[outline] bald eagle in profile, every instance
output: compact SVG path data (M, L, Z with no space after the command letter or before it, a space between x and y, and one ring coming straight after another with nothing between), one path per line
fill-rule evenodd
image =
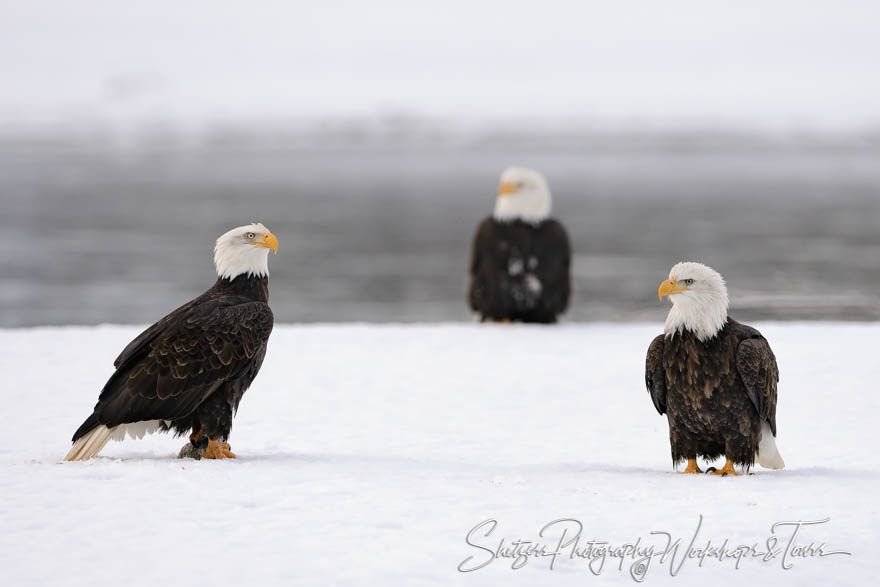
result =
M783 469L784 463L775 443L778 370L775 357L766 339L755 329L728 318L728 295L724 280L719 273L701 263L683 262L672 267L668 279L661 283L658 292L659 299L667 295L673 304L667 316L664 333L653 340L647 354L645 379L653 403L659 414L667 414L673 463L688 461L684 473L700 473L696 457L713 460L722 455L726 457L725 466L713 474L736 475L734 464L750 469L756 459L763 468Z
M571 254L568 236L561 223L549 217L551 209L551 195L545 178L538 172L523 168L511 167L503 172L493 215L481 222L474 237L471 254L469 298L470 306L481 321L517 321L539 323L552 323L567 309L570 293L570 274Z
M179 435L191 432L190 441L203 452L202 458L235 458L227 442L235 412L243 395L257 375L266 353L267 342L273 326L273 315L268 304L268 252L278 248L277 238L261 224L255 223L230 230L216 241L214 256L218 279L206 292L172 312L151 326L125 347L114 363L116 370L104 386L93 412L73 435L73 446L64 460L85 460L96 456L110 439L123 440L126 434L140 438L147 433L172 430Z

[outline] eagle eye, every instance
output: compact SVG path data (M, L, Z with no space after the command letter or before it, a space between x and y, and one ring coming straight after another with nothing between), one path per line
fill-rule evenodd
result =
M687 286L692 286L695 280L689 278L687 279L682 280L682 283Z
M251 232L250 232L246 234L246 238L250 240L252 240L256 237L255 233Z

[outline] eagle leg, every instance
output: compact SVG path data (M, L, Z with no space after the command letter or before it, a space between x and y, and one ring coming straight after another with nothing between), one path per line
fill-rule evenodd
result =
M236 458L236 455L229 450L229 444L225 442L221 444L217 440L209 439L207 447L201 458L214 459Z
M697 474L702 473L698 466L695 458L687 459L687 465L684 471L681 472L681 474Z
M189 438L193 445L197 445L199 440L201 437L203 432L203 428L201 426L199 429L191 434Z
M734 469L733 462L728 458L724 466L719 470L715 470L711 472L712 475L716 475L727 476L727 475L738 476L739 474Z

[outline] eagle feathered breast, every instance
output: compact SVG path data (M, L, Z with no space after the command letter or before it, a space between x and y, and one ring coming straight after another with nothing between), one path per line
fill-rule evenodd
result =
M490 217L480 223L474 238L471 254L469 300L471 309L485 320L506 320L545 323L555 322L558 316L566 310L570 295L570 274L571 254L568 236L562 224L552 218L534 224L520 220L500 221Z
M699 456L710 459L725 455L734 462L749 467L753 465L765 421L775 436L778 369L775 357L766 339L755 329L730 319L714 338L704 342L688 331L655 337L648 350L645 375L646 385L657 412L668 416L673 462L677 462Z

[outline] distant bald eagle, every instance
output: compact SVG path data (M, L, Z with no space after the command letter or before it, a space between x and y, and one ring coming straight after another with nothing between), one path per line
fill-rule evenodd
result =
M516 321L542 323L552 323L567 309L570 293L570 274L571 254L568 236L561 223L549 217L551 206L551 195L545 179L540 173L527 169L512 167L503 172L493 215L480 223L474 238L471 253L469 299L471 308L482 321Z
M202 458L235 458L227 442L234 414L243 395L257 375L266 353L267 342L273 326L273 315L268 304L268 250L277 251L277 238L260 223L231 229L217 240L214 255L218 278L215 284L203 294L170 313L142 333L125 348L114 363L116 370L102 390L94 411L76 431L66 461L85 460L96 456L110 439L123 440L126 434L140 438L146 433L172 430L179 435L192 431L190 441L204 451Z
M699 473L696 457L712 460L722 455L726 456L725 466L713 474L736 475L734 464L750 468L756 459L763 468L783 469L784 463L775 443L778 370L775 357L766 339L754 328L738 323L728 317L728 295L724 280L719 273L701 263L683 262L672 267L668 279L660 284L658 297L668 296L673 304L668 314L663 335L657 336L649 347L646 363L646 384L655 408L668 419L673 464L687 460L686 473Z

